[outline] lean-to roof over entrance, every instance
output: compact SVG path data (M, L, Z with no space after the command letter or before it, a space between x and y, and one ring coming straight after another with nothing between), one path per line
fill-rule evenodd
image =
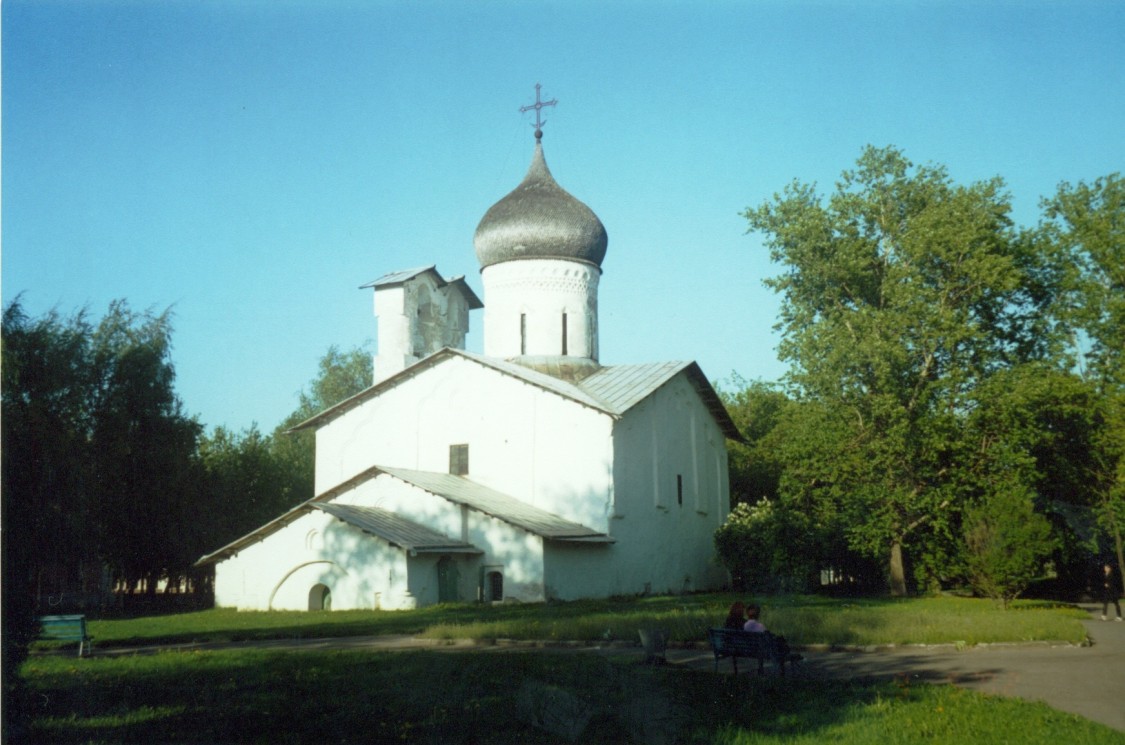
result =
M614 542L610 536L583 525L571 521L498 491L472 481L462 476L389 467L377 467L373 469L386 474L455 503L464 505L534 534L550 540L593 542Z
M329 502L313 504L313 508L323 511L356 528L380 538L395 546L414 553L483 553L480 549L467 542L452 539L439 532L402 517L393 512L373 507L337 504Z

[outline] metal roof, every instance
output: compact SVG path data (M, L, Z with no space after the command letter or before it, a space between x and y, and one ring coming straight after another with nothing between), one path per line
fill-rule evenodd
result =
M494 358L451 348L445 348L430 355L404 370L295 426L290 432L318 426L356 407L414 375L420 374L450 357L459 356L617 418L653 393L681 371L685 373L726 437L741 442L745 441L719 397L695 362L671 362L603 367L581 380L574 382L557 378L511 361Z
M261 541L314 509L321 510L404 549L422 552L478 552L472 544L456 541L410 520L377 508L335 504L332 499L383 473L455 503L464 505L546 539L578 543L613 543L614 539L606 534L563 518L463 477L440 473L374 466L327 490L247 534L196 561L194 566L201 566L233 556L245 548Z
M391 544L415 553L484 553L479 549L467 542L452 539L438 532L388 511L379 508L329 503L319 503L312 506L350 525L384 540Z
M502 359L493 358L447 347L435 352L394 375L317 414L288 431L297 431L318 426L355 408L385 391L414 376L424 372L451 357L461 357L551 391L589 407L612 414L602 402L570 383Z
M384 275L373 281L360 286L360 289L389 286L401 284L423 273L430 272L437 274L436 269L436 265L431 264L427 266L395 271Z
M541 143L537 143L529 169L521 183L512 191L489 208L479 223L474 235L475 251L482 270L492 265L513 260L552 258L585 262L600 267L606 253L608 238L604 226L592 210L557 184L547 167Z
M574 382L563 380L513 362L485 357L465 352L458 353L588 406L620 418L678 374L684 372L726 438L741 442L746 442L726 408L697 363L684 361L606 366Z
M454 286L464 296L469 309L479 309L484 307L482 302L476 294L468 285L463 275L458 275L445 280L436 269L436 264L388 273L373 281L360 286L360 290L370 288L379 289L403 284L413 278L426 273L432 274L436 284L439 288L448 285Z
M212 562L228 558L249 546L262 540L286 526L310 511L315 503L332 497L328 493L314 497L302 503L247 534L232 541L214 552L205 555L196 561L194 566L202 566Z
M379 466L377 470L455 503L467 505L471 509L484 513L539 536L552 540L573 540L613 542L612 538L604 533L566 519L463 477L449 474Z
M616 416L620 413L609 408L606 403L577 383L559 378L512 361L480 355L456 349L458 354L501 372L589 407Z
M620 365L603 367L582 381L578 385L605 403L608 408L617 414L622 414L646 398L690 363L673 361L664 363Z

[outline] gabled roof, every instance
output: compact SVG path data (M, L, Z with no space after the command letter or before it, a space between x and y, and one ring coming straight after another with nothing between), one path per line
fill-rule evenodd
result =
M475 546L449 537L401 516L378 508L335 504L331 500L384 473L456 504L461 504L549 540L586 543L611 543L615 540L606 534L563 518L461 476L388 467L374 466L327 490L247 534L196 561L194 566L201 566L228 558L275 533L312 510L320 510L403 549L419 552L481 552Z
M719 397L697 364L693 362L672 362L610 366L602 367L580 381L563 380L513 362L445 347L396 374L293 427L291 431L317 427L355 408L404 381L431 368L452 357L462 357L618 419L681 372L685 373L725 436L740 442L745 441Z
M393 545L413 553L484 553L479 549L467 542L452 539L438 532L388 511L379 508L329 503L317 503L311 507L325 512L352 526L383 539Z
M457 504L461 504L547 539L564 541L580 539L613 542L610 536L583 525L571 521L463 477L450 474L386 467L376 467L379 471Z
M234 540L217 550L200 558L195 562L193 566L202 566L217 561L229 558L245 548L265 539L311 511L317 503L332 498L326 495L319 495L298 505L279 516L247 534Z
M361 289L384 287L399 285L423 273L432 273L439 284L444 284L444 280L436 270L436 265L429 265L427 266L395 271L386 274L370 282L360 286Z
M470 309L479 309L484 307L483 303L465 281L464 275L455 276L446 281L436 269L436 264L427 266L391 272L373 281L360 286L360 289L374 288L375 290L404 284L411 279L423 274L430 274L439 288L449 285L454 286L464 297Z

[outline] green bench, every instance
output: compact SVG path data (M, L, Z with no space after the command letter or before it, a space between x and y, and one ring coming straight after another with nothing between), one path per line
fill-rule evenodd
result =
M78 656L82 657L89 653L92 643L92 638L87 634L86 619L84 615L54 615L39 617L40 630L38 638L42 640L55 641L78 641Z
M798 662L803 658L799 655L786 653L782 648L777 637L769 632L749 632L741 630L721 628L709 628L708 633L709 642L715 657L715 669L717 673L720 659L729 657L732 661L734 671L737 675L737 658L744 658L757 661L758 673L762 674L766 663L772 663L780 676L785 674L785 664Z

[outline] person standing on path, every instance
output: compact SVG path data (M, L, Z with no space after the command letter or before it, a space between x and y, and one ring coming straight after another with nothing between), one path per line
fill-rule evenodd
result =
M1112 564L1106 562L1103 567L1102 582L1102 590L1101 594L1102 608L1101 621L1107 620L1107 614L1109 603L1112 602L1116 612L1116 621L1122 622L1121 608L1119 602L1119 594L1120 582Z

